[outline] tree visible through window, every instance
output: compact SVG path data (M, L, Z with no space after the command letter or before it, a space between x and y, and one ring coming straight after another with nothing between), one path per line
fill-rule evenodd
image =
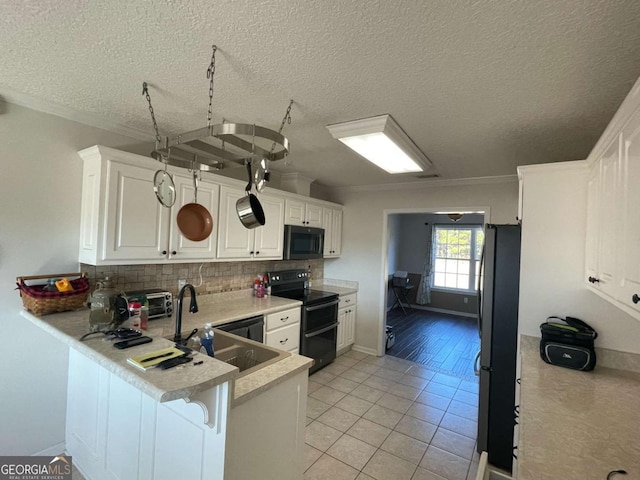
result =
M484 238L484 232L481 226L440 226L436 225L434 231L432 287L462 290L472 290L477 288L481 254Z

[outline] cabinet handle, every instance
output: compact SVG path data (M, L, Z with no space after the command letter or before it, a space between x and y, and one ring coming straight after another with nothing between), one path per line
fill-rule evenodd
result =
M640 302L640 296L639 298L638 294L634 294L632 297L632 300L634 304L638 304L639 300Z
M254 253L254 251L250 251L250 254L253 255Z
M590 276L589 278L588 276L588 281L593 284L601 282L600 281L600 280L594 277Z
M164 249L161 253L162 256L167 255L167 251L165 250Z
M258 255L261 253L258 251L256 251L255 254Z
M172 255L176 255L177 253L175 250L171 252Z
M288 339L289 338L287 338L283 340L280 340L279 343L283 345L286 343L287 343Z
M280 319L280 320L284 322L288 320L289 318L289 316L285 317L284 317Z

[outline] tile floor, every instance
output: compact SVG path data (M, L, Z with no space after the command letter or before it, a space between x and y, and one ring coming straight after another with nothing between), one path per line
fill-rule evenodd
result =
M330 365L312 375L309 380L307 415L305 465L304 480L474 480L479 458L475 450L477 422L478 383L457 377L435 372L422 365L390 356L376 357L351 350L339 357Z

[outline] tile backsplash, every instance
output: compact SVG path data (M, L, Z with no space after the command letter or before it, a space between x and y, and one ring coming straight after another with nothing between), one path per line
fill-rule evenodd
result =
M311 260L285 261L280 260L268 261L251 261L191 263L96 266L84 264L79 265L82 271L87 273L93 290L96 282L108 277L113 281L116 288L126 291L137 290L147 288L158 288L178 294L178 280L183 279L194 285L198 294L207 294L239 290L251 288L254 280L258 274L264 274L269 271L306 268L311 267L311 280L323 279L324 273L324 259Z

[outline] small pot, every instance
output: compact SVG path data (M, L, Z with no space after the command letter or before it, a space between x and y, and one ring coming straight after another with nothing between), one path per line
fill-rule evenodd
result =
M239 219L245 228L250 229L265 225L265 216L264 211L257 197L250 192L253 184L253 180L251 168L251 163L247 161L246 165L248 174L249 182L245 190L248 195L237 200L236 204L236 208Z
M236 207L239 218L242 224L248 229L256 228L265 224L265 215L262 207L258 199L254 194L247 192L247 196L241 198L237 200Z

